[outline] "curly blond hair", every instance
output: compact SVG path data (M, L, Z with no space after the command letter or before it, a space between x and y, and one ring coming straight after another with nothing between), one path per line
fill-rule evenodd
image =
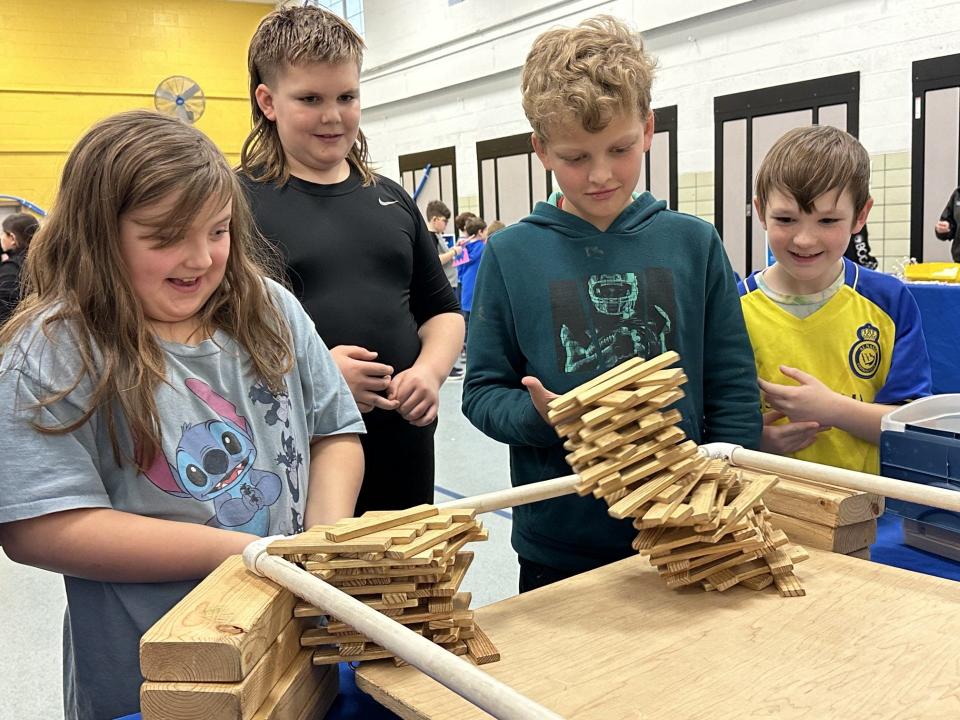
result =
M812 213L817 198L827 192L848 190L857 216L869 200L870 160L868 153L858 140L848 133L835 127L814 125L790 130L775 142L763 160L757 174L756 195L760 212L765 214L772 192L779 191L794 198L803 213Z
M587 132L597 132L603 129L619 114L637 111L641 120L646 120L651 111L651 86L657 62L646 52L642 38L617 18L605 15L583 21L575 28L554 29L541 34L534 42L523 67L521 83L523 109L537 137L546 142L550 129L574 120L579 121Z

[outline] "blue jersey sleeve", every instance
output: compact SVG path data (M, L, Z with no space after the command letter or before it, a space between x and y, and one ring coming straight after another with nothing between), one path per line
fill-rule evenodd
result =
M895 404L932 394L932 380L930 360L923 333L919 309L915 300L906 287L897 281L890 298L891 303L885 308L894 321L896 328L896 336L891 359L890 369L884 385L875 398L875 402L881 404Z

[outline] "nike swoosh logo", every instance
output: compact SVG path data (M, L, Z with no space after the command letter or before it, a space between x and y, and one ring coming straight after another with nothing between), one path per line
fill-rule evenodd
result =
M378 198L379 204L382 206L389 206L397 203L398 201L395 200L391 201L385 201L381 198Z

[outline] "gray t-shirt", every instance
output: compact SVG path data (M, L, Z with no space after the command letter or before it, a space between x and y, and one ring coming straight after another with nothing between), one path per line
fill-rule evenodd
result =
M275 395L250 371L247 353L221 330L195 347L163 342L168 384L161 384L155 395L161 421L162 450L144 475L128 463L117 467L102 410L70 434L44 435L31 427L36 399L69 384L78 374L75 348L62 324L47 339L37 326L5 349L0 368L0 434L8 451L0 454L0 524L77 508L110 508L163 519L201 523L263 535L302 531L312 437L364 432L363 422L348 387L313 324L294 296L272 281L267 281L270 293L291 327L296 363L285 379L286 391ZM64 697L66 718L113 718L138 711L140 682L138 647L140 636L196 585L197 581L141 584L97 582L64 576L68 605L64 628ZM62 401L40 412L39 422L50 426L79 416L92 385L86 379ZM130 451L129 432L120 432L124 451Z
M452 287L456 288L458 284L458 278L457 269L453 264L452 259L450 262L441 265L448 281ZM442 255L452 250L448 246L442 234L434 233L436 240L438 255Z

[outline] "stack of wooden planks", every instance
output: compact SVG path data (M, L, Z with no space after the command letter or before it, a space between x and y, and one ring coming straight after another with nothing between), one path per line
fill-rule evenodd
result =
M580 478L576 491L606 500L610 515L619 519L631 518L639 532L633 548L648 556L670 588L700 584L705 590L725 590L739 584L758 590L773 584L784 597L805 594L793 571L794 564L808 557L803 549L790 543L784 533L773 528L762 497L778 480L777 476L740 472L722 460L706 460L678 426L681 419L678 410L665 408L683 397L682 384L687 380L681 368L671 368L680 358L672 351L649 360L631 359L549 403L548 417L560 436L566 438L567 460Z
M141 670L145 680L141 688L141 708L144 720L303 720L323 716L338 692L338 662L394 657L343 623L298 600L291 592L246 570L239 556L227 559L142 637L140 650ZM287 557L347 593L455 653L466 655L479 664L500 660L499 653L474 620L469 594L458 590L474 554L463 549L467 543L488 538L473 509L450 510L424 505L402 511L372 512L270 543L267 552Z
M295 595L268 580L248 572L238 555L227 560L142 636L140 650L141 672L146 680L141 687L141 710L144 720L305 720L324 716L339 690L337 667L313 665L311 649L301 648L300 640L306 621L294 618Z
M468 542L488 539L474 509L444 509L422 504L404 511L368 512L361 517L346 519L332 526L317 526L302 534L270 543L268 552L301 564L306 570L458 655L467 655L479 665L500 659L496 649L474 620L469 593L458 592L474 553L461 550ZM341 662L393 658L392 654L337 619L324 617L324 612L301 601L293 610L295 618L322 617L320 626L305 630L300 641L304 647L315 647L313 662L319 665Z
M764 496L765 504L771 512L770 523L788 534L794 540L808 547L869 559L869 546L877 540L877 519L884 511L885 502L882 496L826 484L793 476L781 476L779 483Z

